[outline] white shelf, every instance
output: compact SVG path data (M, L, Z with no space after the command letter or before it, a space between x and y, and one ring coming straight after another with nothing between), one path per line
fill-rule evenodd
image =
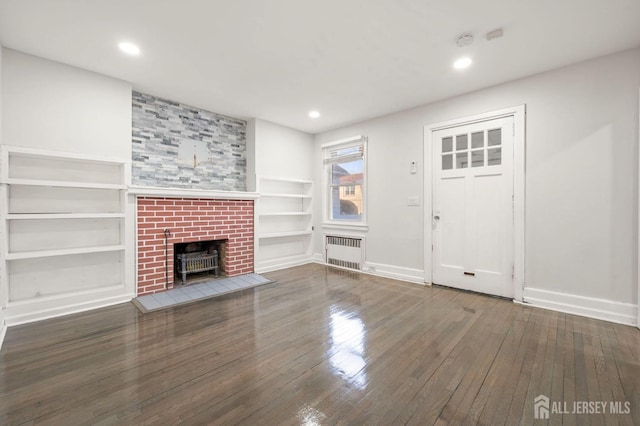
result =
M309 230L303 230L299 231L291 231L281 232L267 233L258 235L258 239L275 238L285 237L298 236L311 235L313 231Z
M119 251L123 251L126 247L123 245L111 245L109 246L99 246L78 248L66 249L47 250L12 253L8 253L6 256L6 260L15 260L50 257L72 255L92 253L98 253Z
M280 193L279 193L262 193L261 196L264 197L285 198L294 198L305 199L309 199L313 198L309 195L303 194Z
M256 176L257 191L261 193L261 197L258 201L256 210L257 224L256 222L255 266L256 270L263 268L269 269L298 264L304 259L310 259L312 238L313 182L307 179L266 176Z
M270 212L266 213L259 213L259 216L263 217L274 216L310 216L313 214L310 212Z
M54 187L82 188L101 189L110 189L119 190L126 189L127 185L117 184L109 184L91 183L77 182L63 181L43 180L21 179L8 178L5 183L12 185L39 186Z
M130 181L130 161L70 153L32 149L3 145L0 149L0 280L7 283L0 295L0 305L12 307L11 317L33 320L66 313L80 306L99 305L109 298L121 300L132 274L128 253L132 249L127 222L128 210L127 185Z
M311 184L314 183L310 180L302 179L290 178L280 177L264 176L260 176L260 179L265 180L281 182L294 183L307 184Z
M179 189L157 188L150 187L128 186L129 191L128 192L130 195L155 197L174 198L197 198L235 200L256 200L261 196L256 192L234 191L202 190L196 189Z
M111 218L123 218L125 217L124 213L41 213L26 213L22 214L18 213L7 214L7 220L28 220L51 219L88 219Z

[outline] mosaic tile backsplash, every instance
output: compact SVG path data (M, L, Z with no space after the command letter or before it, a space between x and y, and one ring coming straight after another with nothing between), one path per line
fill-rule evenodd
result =
M133 91L132 154L132 181L134 185L151 187L241 191L246 191L246 122L175 102Z

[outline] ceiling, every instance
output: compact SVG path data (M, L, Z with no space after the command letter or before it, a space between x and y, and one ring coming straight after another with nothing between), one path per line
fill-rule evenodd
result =
M468 92L606 54L640 46L640 0L625 0L273 0L0 0L0 43L7 47L129 81L137 90L223 114L242 118L255 117L311 133L315 133ZM124 39L139 44L142 54L131 58L118 51L117 44ZM469 55L475 63L463 72L452 68L455 58ZM455 45L458 37L467 33L474 35L474 44L461 48ZM505 36L488 42L485 33L502 27ZM314 121L306 114L316 108L322 116Z

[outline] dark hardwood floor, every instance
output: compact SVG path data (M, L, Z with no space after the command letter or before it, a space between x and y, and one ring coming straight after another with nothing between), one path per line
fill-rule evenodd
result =
M425 287L313 265L264 274L277 283L144 316L130 303L9 329L0 357L0 425L25 424L267 424L381 424L488 424L640 424L640 329L518 305L505 300L438 287ZM629 402L629 414L597 413L593 414L551 413L548 421L534 421L534 397L543 394L553 402L566 402L566 411L573 411L574 401L620 402L623 412Z

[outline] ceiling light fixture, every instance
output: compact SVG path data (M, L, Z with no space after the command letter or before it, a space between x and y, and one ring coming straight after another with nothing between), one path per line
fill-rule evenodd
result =
M314 110L313 110L308 113L309 117L313 119L316 119L320 117L320 113L318 111Z
M459 69L459 70L467 68L472 64L472 62L471 58L467 57L463 57L455 61L453 65L455 69Z
M474 40L473 36L469 34L466 34L461 36L457 39L456 43L458 47L464 47L468 46L472 44Z
M132 43L128 42L120 42L118 46L121 51L127 54L132 56L136 56L140 54L140 48L136 45Z

